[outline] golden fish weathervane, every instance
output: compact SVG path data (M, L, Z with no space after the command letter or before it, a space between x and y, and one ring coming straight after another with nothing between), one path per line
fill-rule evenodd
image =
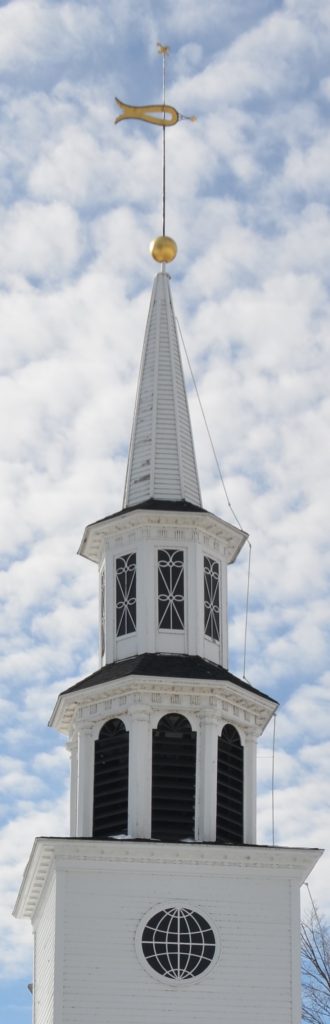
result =
M169 54L169 47L157 42L158 51L163 59L163 102L159 104L151 104L140 106L135 106L127 104L115 97L115 100L122 112L116 117L115 124L127 119L140 120L163 128L163 234L151 243L150 250L156 261L164 263L169 262L175 258L177 251L176 243L165 234L165 217L166 195L165 178L166 164L165 141L165 129L176 124L180 120L196 121L196 116L181 115L174 107L166 104L166 59Z

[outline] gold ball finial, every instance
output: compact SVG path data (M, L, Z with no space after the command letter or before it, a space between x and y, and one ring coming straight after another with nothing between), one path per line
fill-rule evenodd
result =
M163 235L164 236L159 236L150 243L150 252L155 261L162 263L168 263L175 259L177 252L177 246L175 241L170 237Z

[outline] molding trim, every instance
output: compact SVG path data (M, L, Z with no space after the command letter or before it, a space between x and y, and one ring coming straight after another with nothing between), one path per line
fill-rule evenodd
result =
M13 913L16 918L26 917L33 919L51 870L74 871L82 868L89 872L94 866L97 871L110 871L117 865L121 868L128 867L150 872L150 865L162 872L165 868L178 870L178 865L189 871L221 873L244 872L245 876L255 873L266 873L281 872L301 886L322 854L323 850L284 847L230 846L195 842L187 843L159 843L155 841L107 840L60 838L37 838L33 847Z
M183 709L197 712L202 709L213 708L213 713L222 717L236 725L252 728L256 736L261 735L278 704L240 687L227 680L202 680L187 678L136 675L132 674L118 680L98 684L97 689L93 686L60 695L49 723L53 727L69 736L79 723L91 723L117 714L122 715L132 705L149 704L151 709L156 707L172 709L173 704Z

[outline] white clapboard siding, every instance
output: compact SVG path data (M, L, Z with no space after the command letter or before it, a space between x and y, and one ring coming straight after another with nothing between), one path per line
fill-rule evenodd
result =
M164 855L154 844L110 844L84 841L56 840L54 850L54 862L62 911L53 917L53 929L61 954L56 967L56 999L53 1019L48 1012L52 994L52 983L44 962L38 969L46 972L43 986L50 985L49 1003L44 990L43 1013L35 1018L35 1024L107 1024L113 1020L125 1024L154 1024L180 1020L181 1024L199 1024L203 1020L228 1021L234 1024L300 1024L299 983L299 888L302 880L316 859L312 851L246 848L226 850L205 846L200 849L187 846L163 847ZM208 920L215 933L217 948L212 969L192 982L171 985L147 970L140 946L139 935L144 922L159 906L170 907L174 905L194 909ZM37 928L37 948L40 952L44 934L44 922L40 919ZM55 841L39 840L41 846Z
M160 272L156 277L153 288L144 342L131 440L124 499L124 507L131 507L149 499L177 501L186 500L200 507L201 497L187 399L168 275Z
M53 875L52 881L44 896L43 905L40 909L41 913L35 930L35 969L33 998L34 1006L34 1024L54 1024L54 992L55 970L55 927L54 923L56 910L56 888L55 875Z

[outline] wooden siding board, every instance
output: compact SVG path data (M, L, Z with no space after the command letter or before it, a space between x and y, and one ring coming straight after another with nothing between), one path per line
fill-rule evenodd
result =
M167 274L158 274L154 284L146 330L131 440L124 500L124 507L136 504L151 497L175 500L186 499L199 506L201 501L188 406L174 314Z
M142 867L112 865L111 870L99 873L92 869L68 873L65 903L63 998L63 1024L90 1024L91 1019L100 1024L108 1024L110 1006L112 1019L120 1018L121 1024L131 1024L131 1017L144 1024L153 1024L155 1018L163 1024L179 1016L182 1024L199 1023L205 1016L218 1018L219 1006L225 1019L230 1019L233 1024L241 1024L242 1016L247 1024L278 1024L279 1019L295 1024L291 1014L291 992L290 957L291 943L289 881L285 878L268 877L261 881L258 877L243 877L209 874L202 867L191 874L182 865L169 872L165 865L145 871ZM212 971L191 985L171 988L145 970L137 956L135 948L136 929L144 915L160 904L169 905L175 901L194 906L214 924L220 939L221 954Z

